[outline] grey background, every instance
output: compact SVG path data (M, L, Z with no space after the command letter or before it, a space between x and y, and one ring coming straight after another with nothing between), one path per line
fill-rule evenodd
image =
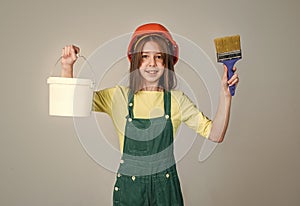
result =
M72 119L63 117L49 117L48 112L48 87L46 80L63 46L67 44L78 44L82 49L82 53L87 56L104 43L124 33L132 32L138 25L148 22L161 22L171 31L184 36L197 44L215 61L214 37L239 33L241 35L244 59L237 64L241 81L233 101L230 126L225 140L205 162L197 162L199 151L204 138L198 137L192 148L178 165L186 205L226 206L239 205L249 206L256 205L300 205L300 173L299 156L300 137L297 130L300 100L299 92L300 84L299 80L300 72L298 66L300 5L299 1L293 0L281 1L277 0L177 1L39 1L4 1L0 2L1 44L1 98L0 105L1 113L0 166L0 205L10 206L61 205L67 206L84 205L111 205L114 174L94 162L85 152L76 135ZM110 131L112 144L116 144L116 136ZM215 63L221 74L223 68ZM107 128L112 128L109 121Z

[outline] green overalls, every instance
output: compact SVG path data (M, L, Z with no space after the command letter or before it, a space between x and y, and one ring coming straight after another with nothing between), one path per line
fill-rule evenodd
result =
M173 149L173 129L171 119L171 93L164 91L164 109L165 115L161 117L146 119L142 119L134 118L133 110L134 102L134 96L130 91L128 97L128 112L127 121L125 130L124 147L116 182L114 187L113 202L113 206L184 206L179 180L177 174Z

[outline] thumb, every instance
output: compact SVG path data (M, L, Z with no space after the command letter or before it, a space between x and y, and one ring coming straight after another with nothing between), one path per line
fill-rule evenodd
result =
M76 46L73 45L73 48L76 54L79 54L80 52L80 48Z
M77 47L73 45L71 47L71 54L73 59L76 60L80 51L81 50Z
M223 65L224 71L222 79L224 80L222 81L227 81L228 80L228 76L227 75L228 69L226 65L224 63Z

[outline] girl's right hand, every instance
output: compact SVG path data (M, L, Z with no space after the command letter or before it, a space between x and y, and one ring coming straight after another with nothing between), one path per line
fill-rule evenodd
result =
M73 66L76 61L78 57L77 54L79 54L80 50L80 48L73 45L66 45L62 50L61 60L62 70L62 76L65 77L72 77L73 75Z

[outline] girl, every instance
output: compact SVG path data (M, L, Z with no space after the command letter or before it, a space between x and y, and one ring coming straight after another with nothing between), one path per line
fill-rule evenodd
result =
M162 25L155 23L140 25L132 36L128 49L128 58L130 62L130 78L129 87L117 86L95 92L93 102L93 110L97 112L105 112L113 119L119 138L122 157L116 179L113 196L113 205L140 206L149 205L154 206L184 206L180 184L177 174L173 150L173 139L179 126L183 122L203 136L214 142L222 142L228 125L232 97L228 88L232 85L238 85L238 75L234 74L232 78L227 81L227 69L224 65L224 73L221 84L219 105L217 113L212 122L198 110L190 99L180 91L174 89L176 85L176 77L174 71L174 66L178 60L178 46L167 29ZM62 55L62 77L73 77L73 66L77 58L76 54L79 53L79 48L71 45L63 48Z

